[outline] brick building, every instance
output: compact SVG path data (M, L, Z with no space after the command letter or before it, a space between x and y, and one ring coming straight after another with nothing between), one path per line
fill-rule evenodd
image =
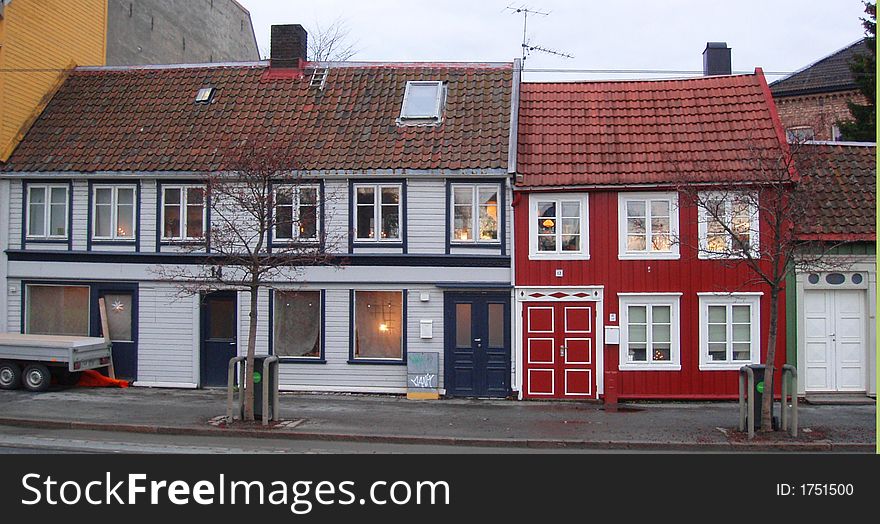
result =
M869 52L864 39L862 39L784 78L771 83L770 87L783 125L790 140L840 140L839 121L852 119L846 102L866 103L860 93L850 70L849 63L856 55Z

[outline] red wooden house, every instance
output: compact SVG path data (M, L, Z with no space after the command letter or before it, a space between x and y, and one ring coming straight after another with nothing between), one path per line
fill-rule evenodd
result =
M749 155L783 155L786 138L763 74L759 68L754 74L716 76L682 80L548 83L526 83L521 86L515 195L516 384L522 398L600 399L612 377L620 398L736 398L738 369L745 364L760 362L765 352L770 310L767 288L755 282L748 268L704 254L729 240L698 209L681 198L682 183L703 185L706 191L743 191L759 177ZM753 245L769 233L760 229L756 207L730 205L725 215ZM781 321L776 364L781 367L785 359L785 327ZM784 297L780 302L780 318L784 318Z

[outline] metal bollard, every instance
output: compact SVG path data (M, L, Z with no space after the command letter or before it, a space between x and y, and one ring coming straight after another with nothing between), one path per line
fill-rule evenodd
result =
M747 425L749 439L753 439L755 435L754 408L754 398L753 391L755 386L754 381L754 372L749 366L744 366L740 368L739 383L739 398L740 414L739 431L745 430ZM746 377L748 384L748 392L744 392ZM746 402L744 397L748 397Z
M228 371L227 398L227 423L231 424L234 420L233 405L235 381L235 365L239 362L243 361L246 357L237 356L229 360ZM241 409L243 405L241 397L242 397L242 391L240 388L238 398L239 415L241 418ZM241 378L244 379L244 365L241 365L242 369ZM242 384L241 380L239 383Z
M782 427L783 431L790 430L792 436L797 438L797 406L798 402L797 383L797 371L795 367L789 364L785 364L782 369ZM788 395L791 395L791 406L788 405ZM785 380L788 376L788 381Z
M269 396L270 390L269 381L265 378L270 376L268 372L272 365L276 365L276 370L274 378L272 381L273 419L278 420L279 407L278 406L278 369L277 369L279 358L275 354L264 359L262 372L264 378L262 386L263 388L263 394L262 425L267 426L269 422Z

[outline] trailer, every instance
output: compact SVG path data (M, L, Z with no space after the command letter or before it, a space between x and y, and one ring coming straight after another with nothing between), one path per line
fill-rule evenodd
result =
M111 343L104 338L8 333L0 333L0 389L13 390L23 386L26 390L38 392L45 391L49 386L53 375L60 384L71 385L77 382L82 371L111 366Z

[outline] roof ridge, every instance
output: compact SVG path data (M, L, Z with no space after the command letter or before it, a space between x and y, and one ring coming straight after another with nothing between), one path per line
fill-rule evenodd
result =
M523 80L522 84L543 85L560 85L589 84L608 84L631 83L649 83L672 82L683 82L729 78L754 77L758 74L753 72L751 73L744 73L725 75L719 75L705 76L705 75L690 77L680 77L656 79L621 79L599 80L576 80L544 81L536 82Z

